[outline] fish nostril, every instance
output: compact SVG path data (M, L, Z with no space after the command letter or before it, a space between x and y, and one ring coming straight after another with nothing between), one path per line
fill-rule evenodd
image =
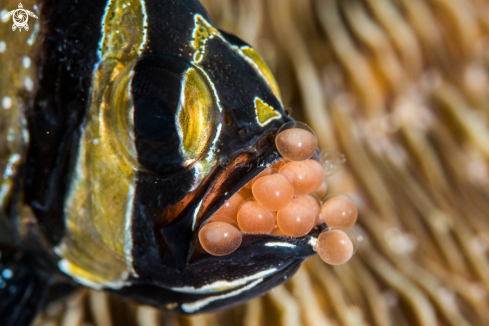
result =
M247 132L246 128L241 128L237 130L237 132L240 137L244 137L246 134L247 136Z

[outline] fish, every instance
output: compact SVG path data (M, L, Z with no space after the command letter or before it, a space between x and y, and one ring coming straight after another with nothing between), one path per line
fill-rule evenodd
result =
M24 6L40 18L31 23L30 33L1 30L3 49L0 58L7 71L1 76L0 170L3 174L0 183L0 325L29 325L56 286L78 287L82 286L105 291L139 303L182 314L204 313L228 308L263 294L291 277L305 259L315 254L314 246L325 225L318 225L304 237L294 238L268 234L244 234L240 247L230 255L215 257L203 251L198 242L198 230L232 195L267 167L283 159L274 144L279 127L293 120L283 107L278 86L270 70L257 52L238 37L215 28L200 2L193 0L163 0L47 1L25 1ZM16 8L16 2L8 1L7 5Z

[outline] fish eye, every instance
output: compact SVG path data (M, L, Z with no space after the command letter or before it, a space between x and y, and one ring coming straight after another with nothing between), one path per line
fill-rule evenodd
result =
M174 141L178 144L177 133L174 121L174 114L164 100L159 97L152 95L143 95L138 99L134 105L134 126L136 136L153 142L164 143Z
M128 141L133 143L126 145L133 148L130 154L137 168L159 174L174 172L189 166L200 158L208 146L209 140L215 131L216 109L215 99L206 80L197 68L187 61L171 55L147 55L140 58L131 68L125 71L131 77L125 77L123 72L119 78L125 81L127 87L117 87L117 81L113 96L121 98L124 91L127 98L123 106L128 112L123 109L117 109L122 116L129 120L127 124L132 130L132 136ZM116 104L120 104L120 99Z
M189 62L174 56L156 55L151 55L140 60L135 66L131 87L133 102L133 113L135 136L135 144L139 163L151 171L158 173L172 172L189 165L198 159L206 148L208 141L212 135L215 118L215 101L207 83L196 67L192 66Z

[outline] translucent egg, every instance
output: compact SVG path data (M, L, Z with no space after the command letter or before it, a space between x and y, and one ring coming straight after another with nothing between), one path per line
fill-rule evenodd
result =
M306 200L304 199L293 198L295 199L286 207L282 209L277 212L277 222L278 226L282 232L288 236L295 237L300 237L305 235L314 228L316 218L314 209L309 207L304 201Z
M237 216L237 220L240 228L243 232L254 233L270 233L274 229L275 223L273 213L265 208L257 202L253 201L246 201L240 208Z
M236 193L227 200L221 208L219 208L215 215L219 215L228 217L233 219L236 220L236 217L239 206L240 206L244 199L242 195L238 192L239 193Z
M318 238L318 242L316 248L317 252L323 261L331 265L340 265L346 263L352 256L354 252L354 246L348 234L343 231L339 230L329 230L321 233Z
M294 196L300 196L305 195L311 192L317 188L318 180L318 175L317 170L310 161L312 160L309 160L301 162L290 162L281 167L279 171L279 174L283 175L292 185L294 189Z
M345 156L342 154L332 149L325 149L320 151L320 157L321 165L323 166L326 176L332 175L333 174L337 172L346 161Z
M292 121L283 125L278 132L275 140L277 149L283 157L292 161L302 161L308 159L314 155L318 145L317 139L312 129L305 124L304 123Z
M357 219L357 209L351 198L346 195L342 194L335 194L327 197L321 207L321 217L328 226L332 228L339 227L344 228L348 228L352 227L355 223Z
M210 222L202 227L199 232L199 239L201 244L205 251L214 256L225 256L235 251L240 245L242 241L242 236L238 229L230 224L223 222Z
M294 196L294 189L284 176L276 174L265 176L260 178L253 183L252 192L257 202L267 209L273 211L277 211L288 205Z

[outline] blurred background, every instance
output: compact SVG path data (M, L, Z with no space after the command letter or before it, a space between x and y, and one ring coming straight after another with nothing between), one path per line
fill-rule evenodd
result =
M36 325L88 326L135 325L208 326L213 325L273 326L352 325L400 326L409 325L489 325L489 216L489 130L488 126L489 106L489 0L204 0L204 4L217 27L237 35L255 48L263 57L277 78L285 108L292 108L294 118L310 124L318 136L321 148L335 149L345 154L347 162L339 172L327 179L329 192L347 192L359 207L359 220L354 230L359 240L358 250L350 262L340 267L330 267L316 257L308 260L291 280L262 297L220 313L187 317L163 313L151 308L127 303L104 293L82 289L65 300L48 305Z

